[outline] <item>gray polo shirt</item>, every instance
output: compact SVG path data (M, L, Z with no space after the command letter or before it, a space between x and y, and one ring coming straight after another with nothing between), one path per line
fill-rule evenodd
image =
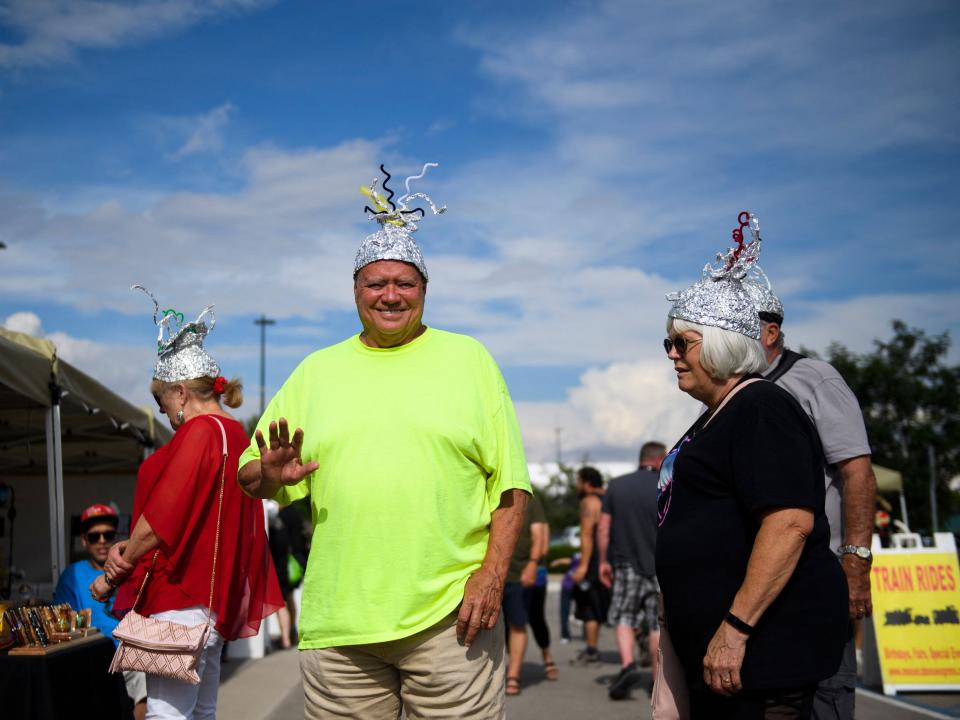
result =
M641 576L655 577L655 559L657 528L657 489L658 473L649 469L640 469L631 473L611 480L602 500L602 512L611 515L610 540L607 560L612 564L630 564Z
M856 457L871 454L861 410L857 399L836 369L826 362L803 357L775 382L792 394L812 420L818 432L827 465L825 469L825 484L826 488L825 511L831 530L830 548L836 553L843 540L842 511L842 479L836 467L837 463ZM782 353L771 364L765 375L773 373L782 359Z

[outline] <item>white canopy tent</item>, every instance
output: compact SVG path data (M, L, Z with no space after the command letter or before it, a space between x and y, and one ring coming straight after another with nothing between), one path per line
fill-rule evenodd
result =
M909 528L909 524L905 496L903 490L903 481L902 474L898 471L874 464L873 469L877 483L877 491L880 493L891 493L895 492L899 494L901 517L903 524Z
M14 488L21 501L18 518L24 530L17 534L29 541L23 553L14 555L14 562L31 579L45 583L45 576L55 583L68 561L67 535L70 511L77 512L106 491L122 487L122 494L132 500L136 471L146 452L169 441L172 432L155 422L152 410L133 406L89 376L58 358L55 345L49 341L0 328L0 481ZM41 533L40 500L47 500L49 535L49 577L42 568L43 542ZM71 493L65 510L65 478ZM46 493L42 491L40 477L46 477Z

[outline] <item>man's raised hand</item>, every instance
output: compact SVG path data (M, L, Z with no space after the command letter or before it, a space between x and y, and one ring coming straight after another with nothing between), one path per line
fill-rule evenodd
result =
M269 427L269 446L264 440L263 434L259 429L254 433L260 454L261 474L268 483L278 483L282 485L295 485L319 467L317 462L302 463L301 452L303 441L303 430L297 427L291 439L286 418L280 418L278 422L270 422Z

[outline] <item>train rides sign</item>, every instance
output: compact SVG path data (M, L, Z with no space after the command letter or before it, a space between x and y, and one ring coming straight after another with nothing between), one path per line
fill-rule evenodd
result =
M937 533L937 547L875 549L871 574L874 625L884 692L891 695L899 691L944 690L960 690L960 572L954 538L948 533Z

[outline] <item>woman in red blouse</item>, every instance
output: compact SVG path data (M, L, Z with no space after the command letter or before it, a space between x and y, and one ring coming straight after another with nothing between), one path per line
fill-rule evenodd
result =
M197 686L148 674L147 718L214 718L223 642L258 634L261 620L284 605L267 544L262 501L244 495L236 481L239 456L250 442L242 425L221 408L221 397L228 407L238 407L242 400L240 381L223 379L212 359L195 343L190 352L199 351L208 362L197 364L196 357L177 360L176 338L158 363L151 389L162 414L166 414L175 432L173 439L146 459L139 469L134 501L133 530L128 540L113 546L103 575L93 582L91 593L102 597L117 589L113 612L120 616L133 607L147 569L154 567L137 606L139 614L189 625L205 624L209 615L214 627L198 666L201 682ZM211 571L218 532L218 509L222 470L225 474L212 604L210 600ZM205 370L209 374L179 381L159 380L156 376L194 375ZM226 433L227 455L224 469L222 424Z

